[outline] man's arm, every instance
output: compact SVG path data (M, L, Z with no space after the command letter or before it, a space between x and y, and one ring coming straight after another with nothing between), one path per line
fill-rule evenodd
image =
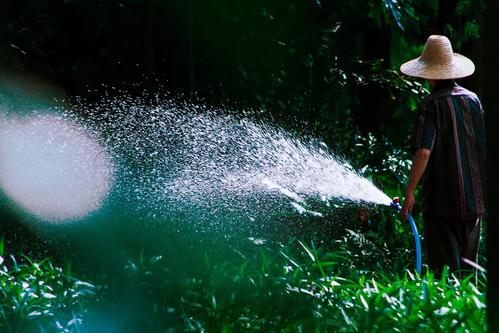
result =
M408 218L408 213L412 213L413 208L415 203L414 192L426 168L431 152L431 150L424 148L419 148L415 153L413 157L412 164L409 177L409 182L406 189L405 197L403 205L401 212L403 216L407 221Z

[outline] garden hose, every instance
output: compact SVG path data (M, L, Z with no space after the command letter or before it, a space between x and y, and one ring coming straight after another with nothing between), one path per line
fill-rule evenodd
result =
M414 220L412 215L409 212L408 216L408 220L412 230L414 238L415 243L416 257L416 270L420 275L421 273L422 265L422 261L421 244L419 234ZM394 208L399 212L401 211L400 199L398 197L394 198L390 205L390 206Z

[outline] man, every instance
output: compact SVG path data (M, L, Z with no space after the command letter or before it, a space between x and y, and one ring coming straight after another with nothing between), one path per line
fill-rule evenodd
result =
M400 71L406 75L426 79L432 87L432 92L423 101L417 117L411 145L415 152L401 214L406 218L415 204L414 191L423 175L422 207L428 263L431 270L439 273L446 264L452 272L471 268L476 263L480 239L480 219L485 216L485 133L481 103L475 94L459 86L454 80L471 75L475 68L472 60L453 52L450 41L444 36L433 35L428 38L421 56L402 65Z

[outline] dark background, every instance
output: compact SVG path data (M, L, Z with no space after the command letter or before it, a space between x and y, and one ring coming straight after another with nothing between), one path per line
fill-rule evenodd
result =
M264 108L286 126L290 119L309 122L308 128L329 143L338 142L336 121L349 129L389 136L392 142L406 137L404 127L411 118L410 110L415 108L413 87L401 80L392 70L397 69L401 62L418 55L427 36L432 33L444 33L450 36L457 50L478 61L481 47L479 36L482 26L483 5L481 1L426 1L421 4L415 1L364 0L344 1L215 1L201 0L79 1L75 0L43 1L9 1L4 5L7 28L3 33L2 66L17 72L35 73L63 89L70 95L88 95L88 90L104 84L132 90L131 84L139 83L140 88L157 89L159 81L168 91L183 93L188 97L192 93L213 105L225 103L236 104L240 107ZM474 90L480 90L480 71L472 78L464 84Z
M416 1L406 0L327 0L277 1L249 0L106 0L27 0L7 1L0 4L0 65L2 79L13 73L41 77L47 86L60 88L66 95L97 99L111 86L139 94L142 90L165 91L216 106L226 105L235 110L264 108L264 115L284 128L318 137L340 154L349 156L355 166L382 167L385 150L399 149L403 154L413 113L425 88L397 75L398 66L404 61L418 56L428 35L432 33L446 34L450 37L456 50L470 57L477 66L476 74L460 83L482 96L487 115L489 150L489 191L490 213L488 221L489 243L489 312L499 314L498 278L495 241L499 235L497 224L497 153L498 95L496 91L499 62L497 43L499 14L497 1L443 0ZM379 141L378 151L363 152L358 144L369 133ZM490 332L499 331L495 317L490 318ZM0 217L4 226L14 218L4 214Z

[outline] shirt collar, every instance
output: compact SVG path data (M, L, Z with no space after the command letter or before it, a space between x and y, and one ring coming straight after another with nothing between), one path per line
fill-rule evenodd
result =
M433 88L431 92L431 93L435 93L441 90L448 88L457 86L457 84L455 80L451 79L447 80L439 80Z

